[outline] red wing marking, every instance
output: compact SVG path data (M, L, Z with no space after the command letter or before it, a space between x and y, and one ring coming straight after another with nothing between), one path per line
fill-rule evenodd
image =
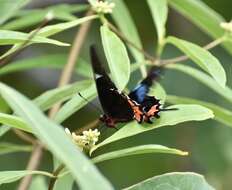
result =
M144 120L143 119L144 114L140 109L139 105L138 105L134 102L132 100L128 99L128 101L130 105L133 110L134 114L134 118L140 123Z
M155 104L157 105L152 106L148 112L145 114L149 117L151 117L156 115L159 111L159 104Z

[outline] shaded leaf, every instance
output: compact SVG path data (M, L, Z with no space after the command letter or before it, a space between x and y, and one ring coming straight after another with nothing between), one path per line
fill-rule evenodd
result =
M161 127L168 126L172 126L181 123L189 121L200 121L208 119L213 117L214 116L212 111L207 108L204 107L199 105L189 105L179 104L181 105L176 105L168 107L169 108L176 108L179 110L173 111L161 112L160 117L160 119L154 119L153 124L142 124L144 125L139 124L135 121L129 123L124 126L119 130L113 134L113 135L106 139L102 142L95 146L92 151L93 151L100 147L118 140L128 137L151 130Z
M109 29L107 26L101 26L100 30L101 32L101 37L104 50L113 80L120 91L122 91L128 83L130 75L130 61L128 56L127 51L122 41L111 31Z
M225 86L224 88L220 85L219 85L209 76L203 72L200 71L189 66L178 64L173 64L169 65L165 68L174 69L180 71L189 75L210 88L215 92L220 95L227 100L232 103L232 91L229 87Z
M208 108L213 111L215 117L213 118L216 120L230 127L232 127L232 113L231 111L217 105L212 103L207 102L194 99L184 97L180 97L169 95L168 94L167 100L169 103L176 104L196 104L201 105Z
M151 153L160 153L175 154L183 156L188 155L188 153L176 149L170 148L160 145L139 145L141 146L132 147L115 151L106 153L93 158L92 161L95 163L97 163L113 159L129 156L134 155L144 154Z
M32 146L28 145L21 145L10 143L5 142L1 142L0 145L0 155L11 153L18 152L28 152L32 151Z
M22 43L28 41L30 34L25 33L21 32L12 31L8 30L0 30L0 45L10 45L18 43ZM31 42L36 43L45 43L52 44L60 46L67 46L70 44L65 43L55 40L47 38L40 36L34 36L31 40Z
M174 173L169 173L153 177L143 181L130 187L123 189L126 190L151 190L149 189L158 190L185 190L215 190L213 187L208 184L203 176L195 173L187 172L172 172Z
M79 149L78 147L73 144L71 140L66 134L60 125L58 125L44 115L31 101L21 94L15 90L7 86L0 82L0 92L3 97L8 103L15 112L17 114L21 116L28 123L33 126L33 131L36 136L40 139L55 156L63 162L70 171L81 188L85 190L91 189L108 190L113 189L109 182L104 178L96 168L86 157ZM4 177L5 180L7 174L5 174Z
M40 23L45 19L46 15L50 12L54 13L53 14L54 19L56 19L66 21L71 21L77 19L72 13L73 13L86 10L89 6L88 5L72 4L73 5L65 4L59 4L57 5L49 6L49 7L41 9L28 9L20 11L15 15L19 18L17 18L12 21L9 22L2 26L2 29L11 30L17 30L27 28L36 25ZM32 15L34 16L32 18L31 14Z
M87 104L86 100L85 100L77 94L70 100L63 105L54 117L54 120L59 123L63 123L62 122L80 109ZM94 83L87 88L80 91L81 95L90 102L96 97L97 93L96 92L96 88Z
M223 87L225 87L226 81L226 75L224 69L216 57L215 57L209 52L201 47L187 41L183 40L173 37L168 37L167 40L167 42L172 44L177 47L182 51L191 59L203 69L207 72L215 79L217 83Z
M91 15L93 16L84 17L73 21L61 23L47 26L43 27L38 33L37 36L39 35L41 37L48 37L52 35L56 34L63 31L76 26L90 20L98 18L98 16L96 15ZM1 55L0 59L1 59L7 56L16 51L21 47L22 43L21 43L14 45L12 48L2 55ZM30 44L29 42L28 46Z
M31 1L29 0L21 0L13 1L5 0L1 0L0 3L0 25L1 25L9 19L16 14L17 11Z
M46 110L56 103L65 101L66 100L67 100L73 96L78 96L78 92L86 89L93 85L93 81L87 80L82 80L84 81L79 81L72 84L66 85L62 87L57 88L47 91L36 98L35 97L34 101L42 110Z
M158 38L159 45L160 44L162 44L165 36L165 26L167 19L168 13L167 0L155 0L157 1L151 0L147 0L147 2L149 6L151 14L153 18L154 23L156 27Z
M66 63L68 59L68 55L66 54L47 54L49 55L44 55L36 57L19 60L16 61L3 67L0 71L0 75L8 74L13 72L24 71L31 69L40 68L53 68L62 69ZM78 58L76 65L75 72L83 76L88 77L92 77L92 72L91 68L87 62L87 61L81 58Z
M224 31L220 26L220 22L225 22L224 18L202 1L190 0L168 0L169 4L175 9L199 27L205 32L215 39L222 37L224 35ZM230 53L232 53L232 43L230 42L224 42L223 44Z

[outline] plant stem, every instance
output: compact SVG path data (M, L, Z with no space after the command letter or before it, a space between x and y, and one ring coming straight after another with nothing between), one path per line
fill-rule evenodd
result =
M70 81L75 65L77 59L80 53L81 48L85 39L91 24L91 20L87 22L83 23L78 31L74 40L73 45L69 54L69 57L67 63L63 69L59 82L58 87L60 87L66 85ZM42 157L43 151L42 152L43 147L41 143L37 144L33 152L32 153L27 166L27 170L36 170L38 167L40 163ZM32 179L31 175L24 177L20 184L18 190L27 190L29 187ZM52 119L59 109L61 105L62 104L57 104L53 106L49 112L48 117ZM91 10L89 10L85 16L89 16L93 14Z
M131 46L135 49L142 53L145 57L153 62L155 61L155 57L152 56L142 49L140 48L135 44L126 38L126 36L117 29L114 25L109 22L107 22L108 25L110 29L116 33L119 37L129 45Z
M189 59L189 57L184 55L185 56L181 56L169 59L163 60L161 60L160 65L165 65L173 63L185 61ZM209 50L217 46L222 43L225 39L225 36L223 36L211 42L203 47L205 50Z
M54 178L51 178L49 185L48 190L53 190L55 183L57 179L57 177L62 170L64 169L65 165L63 164L59 165L58 167L53 173Z
M32 137L24 132L20 130L16 129L13 129L13 131L19 138L28 143L32 144L36 144L37 140Z

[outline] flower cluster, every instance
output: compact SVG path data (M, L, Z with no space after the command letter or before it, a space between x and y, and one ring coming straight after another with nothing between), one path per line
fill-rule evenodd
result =
M232 33L232 21L228 22L226 22L220 23L221 28L225 29L224 30L229 32Z
M88 151L92 148L94 147L98 140L100 133L97 129L94 130L90 129L87 131L83 131L82 135L78 135L72 131L72 134L68 128L65 128L65 131L67 135L71 137L73 142L83 151L84 150Z
M107 13L112 13L112 11L115 6L115 5L114 3L110 3L106 1L107 2L101 1L97 1L93 3L92 2L92 7L95 12L100 13L106 14Z

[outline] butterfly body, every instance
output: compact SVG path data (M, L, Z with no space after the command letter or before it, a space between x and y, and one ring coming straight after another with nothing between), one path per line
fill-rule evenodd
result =
M94 47L91 45L90 52L92 66L94 73L94 77L96 84L99 100L103 109L104 113L100 118L101 121L105 123L107 127L115 127L116 123L122 122L126 122L130 121L135 120L139 123L145 122L152 123L151 118L155 117L159 118L160 105L159 100L152 96L148 96L149 89L154 79L158 75L155 73L149 73L147 77L128 95L122 92L119 92L117 88L106 73L99 60Z

